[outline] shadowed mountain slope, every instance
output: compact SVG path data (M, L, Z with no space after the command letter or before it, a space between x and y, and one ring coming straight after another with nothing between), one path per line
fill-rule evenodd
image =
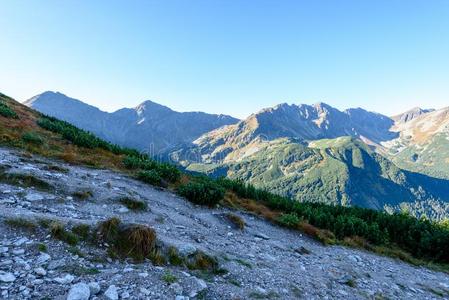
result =
M24 104L45 114L59 118L91 132L113 143L146 151L154 155L167 151L177 146L191 142L206 132L225 125L236 123L238 120L229 116L208 114L201 112L176 112L169 108L151 101L146 101L134 108L124 108L112 113L102 111L79 100L68 97L62 93L46 92L27 100Z

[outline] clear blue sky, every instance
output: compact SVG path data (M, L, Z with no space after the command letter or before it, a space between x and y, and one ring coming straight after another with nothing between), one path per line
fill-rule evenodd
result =
M311 103L323 101L339 108L362 107L387 114L393 114L415 106L440 107L449 106L449 0L321 1L270 1L254 0L198 1L194 0L126 1L44 1L0 0L0 91L22 101L46 90L59 91L109 111L125 106L131 107L145 100L150 99L181 111L199 110L243 117L262 108L283 102L294 103Z

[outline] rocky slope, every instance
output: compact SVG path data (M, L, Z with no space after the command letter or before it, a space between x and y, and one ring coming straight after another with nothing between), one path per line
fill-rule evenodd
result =
M154 155L168 151L173 148L186 143L190 143L201 135L216 128L226 125L236 123L237 119L224 115L215 115L198 112L176 112L162 105L147 100L134 108L124 108L112 113L104 112L79 100L68 97L62 93L46 92L27 100L24 104L43 113L71 123L78 127L92 132L98 136L113 143L146 151Z
M0 257L0 282L2 299L89 299L246 299L276 298L287 299L362 299L439 299L449 297L449 279L447 275L362 251L336 246L325 247L295 231L290 231L270 224L252 215L239 212L232 212L243 218L247 225L242 231L235 228L223 216L230 211L224 208L212 209L195 206L173 194L138 182L120 173L104 170L74 166L36 156L30 157L14 150L2 148L0 152L0 163L7 174L26 174L46 182L53 188L42 189L42 186L18 186L4 181L0 182ZM147 261L141 263L109 259L106 254L107 247L97 247L83 241L74 247L52 238L43 228L24 228L4 221L21 218L31 221L56 219L68 228L80 223L92 225L116 215L124 222L144 224L153 227L157 233L158 243L176 246L181 253L187 254L199 250L217 258L222 272L215 274L205 273L171 265L156 266ZM146 211L135 212L125 207L117 200L122 196L132 196L148 203ZM81 201L72 195L80 191L90 191L90 197Z

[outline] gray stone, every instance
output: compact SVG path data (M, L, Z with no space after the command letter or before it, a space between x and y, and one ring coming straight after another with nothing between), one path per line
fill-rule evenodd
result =
M45 264L47 262L51 259L50 255L49 255L46 253L41 253L39 257L37 258L36 263L39 265Z
M12 273L3 273L5 274L0 274L0 282L11 283L9 282L13 282L17 279L16 278Z
M34 271L37 275L41 276L45 276L47 273L45 269L41 267L37 267L39 268L35 268Z
M190 244L184 244L186 245L182 245L179 249L179 254L183 256L188 256L194 254L197 250L197 248Z
M88 300L90 296L90 290L88 285L84 283L80 282L72 286L69 291L67 298L67 300Z
M117 211L120 213L128 213L129 211L129 209L125 207L120 207Z
M87 285L89 285L89 288L92 295L96 295L97 294L101 291L101 287L100 287L99 283L95 282L91 282Z
M270 238L270 237L260 232L256 232L254 235L254 236L265 240L269 240Z
M29 192L25 197L26 200L29 201L39 201L44 199L44 197L40 194L35 193L31 192Z
M105 291L104 295L107 299L112 300L117 300L118 298L118 294L117 287L114 285L110 285L106 291Z
M75 278L73 278L75 277L69 274L67 274L63 277L57 277L53 279L56 282L60 284L68 284L72 283Z

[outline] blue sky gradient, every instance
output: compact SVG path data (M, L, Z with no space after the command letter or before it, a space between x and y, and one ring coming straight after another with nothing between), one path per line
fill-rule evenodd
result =
M150 99L180 111L201 111L230 114L242 118L262 108L283 102L294 103L312 103L322 101L341 109L352 107L362 107L389 115L395 114L416 106L437 108L449 105L449 1L442 0L420 1L409 0L345 1L184 1L48 1L0 0L0 91L22 101L46 90L59 91L109 111L125 106L132 107L145 100Z

